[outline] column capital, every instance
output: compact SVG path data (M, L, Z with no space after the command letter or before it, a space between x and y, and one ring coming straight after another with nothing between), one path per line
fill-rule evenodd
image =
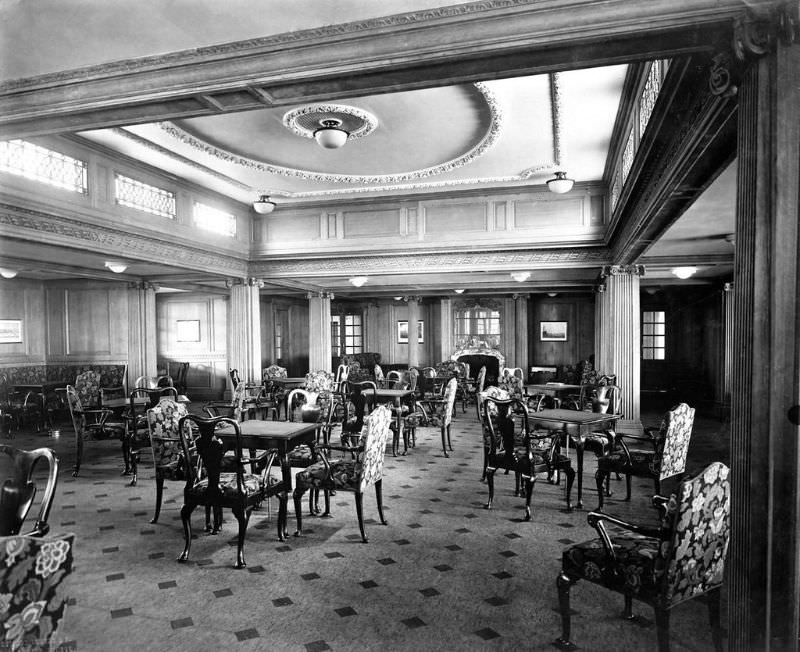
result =
M600 273L600 280L604 279L610 276L620 276L624 275L637 276L645 276L645 267L642 265L610 265L608 266L603 266Z
M530 293L514 293L513 295L512 293L512 297L515 301L521 299L526 300L530 297Z
M725 282L723 286L723 291L727 293L728 292L733 292L735 288L735 286L734 282Z
M306 299L310 300L314 298L324 298L332 300L336 298L333 292L326 291L322 291L314 292L310 291L306 293Z
M408 303L412 301L419 303L421 300L421 296L413 295L403 296L403 301L407 303Z
M259 289L263 288L265 285L264 281L258 278L252 277L241 277L243 278L226 279L225 284L226 288L230 289L235 286L243 286L256 287Z
M128 289L143 290L155 290L159 289L159 285L157 284L145 281L140 282L128 282Z

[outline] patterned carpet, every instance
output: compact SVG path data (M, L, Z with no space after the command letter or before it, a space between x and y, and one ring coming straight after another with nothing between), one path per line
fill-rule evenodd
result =
M564 489L541 478L534 488L532 522L523 522L523 499L513 497L514 476L497 475L493 510L484 510L487 486L479 481L482 458L480 429L472 406L465 415L459 411L452 428L453 452L448 460L442 456L438 429L419 428L416 448L394 459L387 447L383 502L389 526L379 525L372 488L364 499L369 544L361 544L352 493L333 497L333 518L304 518L304 536L279 543L275 530L277 500L253 513L245 545L246 570L234 570L236 520L227 512L221 535L202 533L202 510L195 511L192 559L186 566L174 561L184 546L179 514L182 485L167 482L160 523L150 525L154 502L152 462L145 454L138 487L125 486L118 440L88 441L80 477L70 476L75 451L71 426L61 422L61 437L18 432L10 444L24 449L50 445L61 459L60 481L50 521L53 532L76 532L74 571L66 587L71 599L59 635L67 650L187 650L207 649L304 651L403 650L547 650L560 631L555 582L563 547L595 536L586 522L586 510L565 511ZM635 603L640 618L632 624L621 619L622 599L586 582L572 589L573 640L585 650L645 650L657 647L651 608ZM711 647L706 608L695 601L675 608L671 618L673 649L705 651ZM699 469L714 459L728 460L724 424L697 416L688 466ZM633 520L654 519L648 500L653 485L635 481L631 503L608 498L606 511ZM587 453L584 498L587 509L596 506L593 455ZM624 498L624 482L612 482L612 490ZM290 500L289 532L294 532L294 518ZM655 414L644 422L656 425Z

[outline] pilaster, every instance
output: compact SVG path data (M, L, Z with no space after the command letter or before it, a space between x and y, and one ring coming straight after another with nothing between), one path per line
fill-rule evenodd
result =
M228 314L228 363L230 368L238 369L240 378L246 382L261 382L261 349L260 298L259 291L263 284L259 279L247 278L230 283L230 298Z
M513 348L515 359L513 366L522 368L526 380L528 376L528 361L529 363L528 348L529 337L528 328L528 294L518 294L513 295L515 306L515 329L516 335ZM511 352L512 348L510 345L506 347Z
M129 283L127 292L128 296L129 333L128 342L128 389L133 389L136 379L142 376L155 376L157 372L157 350L156 335L157 331L156 316L155 285L151 283Z
M408 306L408 361L409 367L419 367L419 362L418 324L419 318L419 308L420 296L408 296L404 298Z
M326 292L306 294L309 304L309 371L316 371L320 370L331 371L332 360L331 337L330 327L331 321L331 301L334 297L334 293Z
M449 298L442 298L440 302L440 351L439 360L444 361L450 359L455 350L453 342L454 327L453 316L453 300Z

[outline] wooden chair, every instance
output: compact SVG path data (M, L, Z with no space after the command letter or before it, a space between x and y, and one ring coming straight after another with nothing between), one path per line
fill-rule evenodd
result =
M84 409L79 394L73 386L67 384L66 391L66 397L76 439L76 459L72 475L77 478L82 461L85 439L104 432L103 428L106 421L111 414L111 410L102 408L90 409Z
M303 492L312 489L325 491L325 511L322 516L330 516L330 506L329 495L331 491L344 491L354 493L359 527L363 543L368 543L364 528L363 507L363 496L368 486L374 483L380 522L386 526L382 502L382 479L385 450L389 435L392 416L391 411L386 405L380 405L365 419L363 436L358 446L340 446L324 445L319 448L320 460L306 469L297 473L293 495L297 524L296 536L302 536L302 514L301 505ZM354 457L332 459L328 456L331 450L338 450L351 453Z
M138 467L142 449L151 445L148 428L147 411L151 408L156 406L161 398L168 398L174 401L178 401L178 390L174 387L168 387L152 389L138 387L131 391L129 395L129 404L124 414L125 428L122 441L123 459L125 466L123 475L131 475L130 486L136 486L138 482ZM144 397L149 402L141 402Z
M33 477L37 464L41 460L45 460L48 466L47 480L44 488L37 518L32 529L24 534L34 536L45 536L49 530L48 518L55 494L58 478L58 459L50 448L40 448L28 451L14 448L6 445L0 445L0 452L10 458L11 469L0 489L0 536L19 535L25 520L32 506L37 490Z
M458 381L456 377L452 377L445 386L443 396L439 399L426 399L418 402L424 408L427 421L427 425L441 428L441 440L444 457L449 457L448 450L453 451L450 435L450 429L453 416L453 408L455 403L458 386Z
M705 596L708 605L713 645L717 651L722 651L722 631L720 625L720 594L730 533L730 495L729 470L723 463L715 462L694 478L685 479L669 499L657 496L652 500L661 513L660 527L631 523L601 512L588 513L588 522L598 533L597 539L574 545L563 551L562 569L557 579L559 602L562 621L562 635L554 642L561 650L573 650L577 648L571 640L571 616L570 589L581 578L624 596L624 618L632 619L632 603L635 598L652 606L655 612L659 651L668 652L670 611L677 605L694 598ZM606 523L631 533L610 534L606 529Z
M537 473L547 473L549 478L554 471L562 471L567 475L566 508L571 511L571 489L576 475L567 456L562 454L558 446L558 439L549 434L535 435L531 433L528 421L528 411L523 401L515 398L502 398L484 395L483 419L485 456L485 475L489 491L486 509L491 509L494 496L494 478L496 470L501 469L515 473L515 497L520 495L520 478L523 482L525 490L525 511L524 520L529 521L531 517L531 499Z
M225 417L205 418L194 415L186 415L180 419L178 427L184 459L189 460L197 458L199 463L188 465L181 518L185 537L185 548L178 558L180 562L188 561L192 539L191 514L197 506L202 505L213 510L213 524L210 528L208 508L206 514L206 528L213 535L218 534L222 525L222 508L230 508L238 523L236 568L246 567L243 552L246 530L252 510L267 498L277 494L280 502L277 527L279 540L284 541L285 524L287 511L287 494L282 480L269 475L278 452L272 449L254 458L243 456L239 424L236 420ZM234 454L237 469L233 472L222 472L222 462L227 446L214 434L218 426L232 427L235 433ZM262 469L261 474L246 473L245 468L247 464Z
M153 455L156 487L155 508L154 515L150 522L156 523L159 517L162 504L164 481L186 481L186 466L192 463L192 460L187 461L183 456L178 426L181 418L187 415L187 409L185 405L168 397L160 399L157 405L147 410L146 417L151 449Z

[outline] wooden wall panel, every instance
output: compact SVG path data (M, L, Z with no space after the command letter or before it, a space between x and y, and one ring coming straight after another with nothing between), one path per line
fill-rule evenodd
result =
M583 197L578 196L569 200L562 199L558 200L519 201L513 202L516 229L551 228L554 224L576 226L582 225L584 221L584 214L585 202Z
M485 231L487 227L487 204L483 200L467 203L443 203L439 204L425 203L425 234L443 234L466 231Z
M46 316L43 287L41 283L18 280L5 280L0 282L0 319L22 320L22 343L0 343L0 365L17 365L42 364L45 360L45 346Z
M529 366L553 366L573 364L586 359L594 353L594 307L593 298L589 295L581 295L550 298L543 295L536 295L530 299L529 310ZM567 321L567 340L563 342L540 341L540 325L542 321Z
M400 221L401 214L399 208L387 210L347 211L343 212L343 230L345 238L371 238L385 236L396 236L401 234Z
M284 242L320 240L320 214L304 212L299 214L297 213L283 217L270 217L265 220L266 228L266 237L269 242Z

